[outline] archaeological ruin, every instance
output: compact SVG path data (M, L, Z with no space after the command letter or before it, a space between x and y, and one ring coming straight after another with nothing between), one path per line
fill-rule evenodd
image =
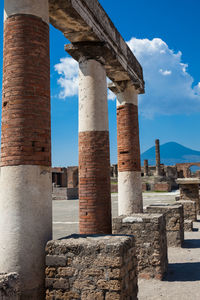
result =
M156 140L156 166L150 167L146 159L141 169L138 115L138 95L145 91L142 67L102 7L97 0L17 0L4 0L3 88L2 103L0 198L0 298L4 300L102 299L111 300L138 299L138 278L162 280L167 273L168 265L168 247L182 247L184 239L184 230L191 230L200 208L199 197L199 180L192 178L177 179L182 171L181 166L168 167L161 164L159 140ZM49 23L62 32L71 43L65 45L65 50L79 63L79 166L64 168L51 168L50 68L49 49ZM79 233L52 240L52 194L54 200L67 200L79 198ZM117 115L118 165L111 168L110 161L107 92L106 76L112 81L107 87L115 93L117 100ZM180 198L172 205L150 205L144 209L142 191L146 190L169 191L180 184ZM112 219L111 200L111 175L118 183L118 216Z

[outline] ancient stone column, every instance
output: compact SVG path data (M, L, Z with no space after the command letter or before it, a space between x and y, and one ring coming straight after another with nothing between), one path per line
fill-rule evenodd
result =
M155 142L155 146L156 162L156 175L159 176L161 175L160 158L160 148L159 139L156 139Z
M109 234L112 232L111 225L111 201L110 178L110 163L109 142L108 119L107 90L106 73L101 56L102 46L95 45L89 43L86 47L79 45L77 47L72 45L66 45L65 48L73 57L79 61L79 226L81 234Z
M4 24L4 47L3 70L2 114L1 149L0 199L0 272L17 272L19 276L22 295L20 299L44 299L44 286L45 246L52 234L51 168L50 99L49 29L48 20L48 0L35 1L31 0L4 0L5 17Z
M134 86L133 86L131 82L126 82L125 85L121 91L115 86L109 85L109 87L117 96L117 132L118 154L118 211L119 215L125 215L133 213L138 213L143 212L142 187L141 180L140 150L139 137L138 112L138 93Z
M144 176L148 176L149 175L148 172L148 161L146 158L144 161Z

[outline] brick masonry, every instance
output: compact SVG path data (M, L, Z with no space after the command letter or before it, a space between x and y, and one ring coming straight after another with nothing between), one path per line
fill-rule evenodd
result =
M171 247L180 247L183 245L184 239L184 225L183 206L177 204L173 205L167 205L163 204L165 205L151 205L146 208L146 211L149 213L165 214L166 223L167 241L168 246Z
M118 172L129 171L141 171L140 160L140 151L139 136L138 113L138 106L131 103L126 103L125 105L121 105L117 107L117 131L118 153Z
M109 146L109 135L108 131L88 131L88 132L79 132L79 218L80 234L110 234L112 230L111 225L111 200L110 177L110 169Z
M138 267L139 277L147 279L154 278L158 279L162 279L167 271L168 262L167 251L166 223L164 216L159 214L134 214L129 216L121 216L113 219L113 234L134 234L135 241L136 245L136 254L138 261Z
M3 300L20 300L20 290L19 277L17 273L12 273L4 274L0 273L0 299Z
M66 239L48 242L46 248L46 300L60 299L103 300L121 300L128 299L137 300L137 280L136 261L134 240L133 236L90 236L72 235Z
M22 164L51 166L51 160L50 103L50 81L49 58L49 27L40 18L28 15L15 15L6 20L4 26L4 50L3 73L2 115L1 152L1 166L19 165Z

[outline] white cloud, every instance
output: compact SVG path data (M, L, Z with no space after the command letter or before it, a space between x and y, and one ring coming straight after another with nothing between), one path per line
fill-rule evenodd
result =
M182 54L179 50L176 54L172 49L171 50L168 46L162 39L156 38L152 40L146 39L139 39L133 38L127 43L143 67L146 93L140 96L139 104L140 112L146 117L151 118L155 115L189 114L200 111L200 82L194 87L194 78L187 72L188 65L182 62Z
M74 59L67 57L65 58L61 58L59 63L54 66L55 70L57 71L60 76L58 80L58 84L61 86L61 90L59 94L59 98L64 99L78 94L78 64Z
M168 70L166 70L160 69L159 72L164 76L166 76L171 75L172 71Z
M179 50L177 53L170 49L166 43L162 39L156 38L151 40L147 39L139 39L133 38L127 43L143 67L146 93L140 96L139 105L140 113L147 118L151 118L155 115L163 115L186 114L192 113L200 111L200 82L194 86L194 79L188 72L188 65L182 62L182 54ZM78 63L72 58L67 57L61 59L59 63L55 65L55 69L60 76L58 80L61 90L59 97L64 99L78 94ZM108 90L108 99L115 99L115 95Z

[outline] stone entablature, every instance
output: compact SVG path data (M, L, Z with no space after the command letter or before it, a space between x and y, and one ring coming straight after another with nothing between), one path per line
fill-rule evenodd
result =
M85 0L78 0L74 1L66 0L65 1L59 0L49 0L49 11L50 23L55 27L60 30L72 44L89 42L104 43L103 60L104 58L105 69L108 77L113 81L117 82L122 81L131 80L140 93L144 93L144 85L142 68L130 49L123 39L106 13L98 1L94 0L87 1Z
M72 235L64 239L51 241L47 243L46 250L46 299L80 299L84 300L88 299L111 300L119 300L130 299L137 300L137 275L134 236L128 236L113 235L103 236L90 236Z

